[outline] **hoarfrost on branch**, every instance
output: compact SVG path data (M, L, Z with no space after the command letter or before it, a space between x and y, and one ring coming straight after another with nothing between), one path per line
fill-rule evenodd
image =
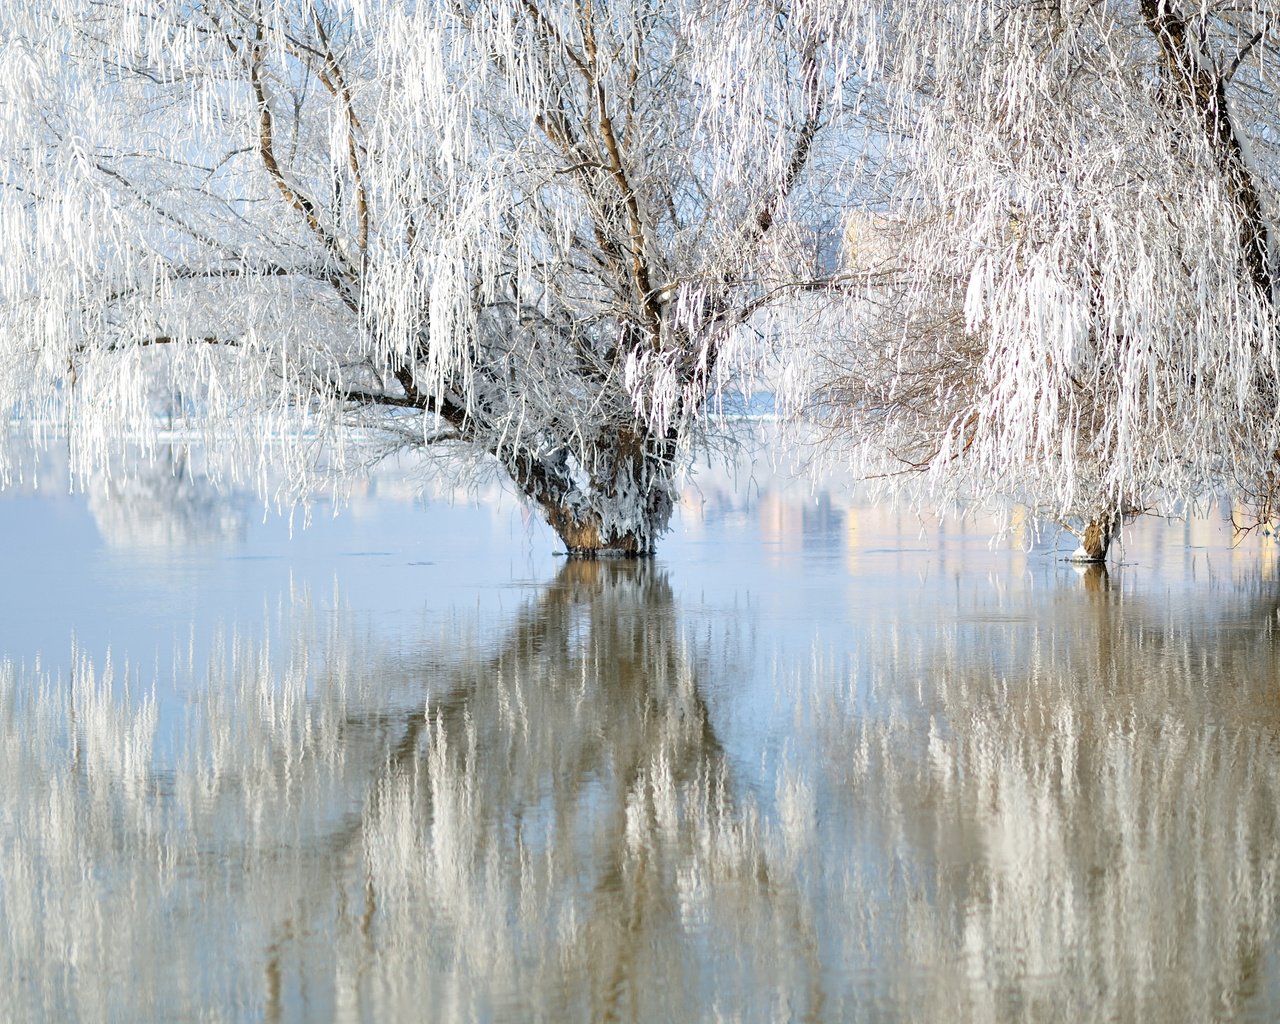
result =
M574 551L648 552L668 524L683 464L711 435L720 393L769 374L791 407L819 415L870 476L923 483L928 494L1012 497L1076 527L1104 555L1121 514L1228 490L1261 521L1275 518L1280 460L1277 249L1280 13L1274 0L988 0L984 2L669 0L560 4L531 0L463 0L426 4L291 1L9 0L0 16L0 346L0 400L32 421L65 423L82 473L102 467L116 438L155 439L158 410L232 448L264 480L269 462L305 490L321 458L341 468L360 451L440 445L472 451L500 467Z
M1280 451L1276 227L1280 131L1280 8L1273 2L1130 0L905 4L885 1L858 5L875 22L876 57L864 69L884 98L885 203L878 213L879 258L853 261L869 285L856 339L825 361L823 402L843 438L854 434L866 461L886 479L922 479L929 493L992 494L1024 501L1080 530L1083 555L1102 556L1122 514L1228 493L1255 522L1275 519Z
M814 281L814 232L837 193L818 184L839 174L848 70L839 21L822 4L764 5L743 2L561 3L521 0L409 4L338 0L200 0L186 5L130 0L12 0L0 16L4 74L0 103L0 345L0 402L33 421L66 424L80 472L100 471L119 437L154 443L158 409L234 450L265 480L268 463L305 490L319 464L359 463L353 451L446 444L496 462L574 551L648 552L667 525L682 465L704 433L708 397L779 341L766 310Z

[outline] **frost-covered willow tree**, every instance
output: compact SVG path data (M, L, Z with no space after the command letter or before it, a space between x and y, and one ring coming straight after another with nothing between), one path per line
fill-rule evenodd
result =
M1002 495L1027 501L1081 533L1080 557L1102 558L1123 514L1201 498L1225 488L1263 520L1275 518L1280 490L1280 391L1276 227L1280 153L1280 5L1268 0L989 0L967 3L866 0L852 5L866 73L876 84L880 127L870 139L882 176L879 204L851 221L849 248L857 298L855 341L831 355L825 371L827 409L846 433L853 429L877 473L921 480L945 491Z
M356 465L352 446L448 446L494 460L574 551L648 552L668 524L682 461L703 437L708 397L758 353L742 325L813 279L814 232L839 165L844 90L841 3L728 0L443 0L417 3L386 0L6 0L0 23L0 403L35 421L65 423L82 473L98 470L121 435L152 441L159 411L235 449L246 467L282 466L289 482L305 485L319 459Z

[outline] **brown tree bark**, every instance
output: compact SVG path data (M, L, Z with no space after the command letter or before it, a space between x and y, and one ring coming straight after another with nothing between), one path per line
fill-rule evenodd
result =
M1080 539L1080 544L1071 556L1071 561L1081 563L1104 563L1111 543L1118 532L1121 521L1121 517L1118 511L1109 511L1089 521L1078 535Z

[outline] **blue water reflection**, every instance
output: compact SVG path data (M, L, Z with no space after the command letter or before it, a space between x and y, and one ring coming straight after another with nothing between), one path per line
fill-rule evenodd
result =
M0 1019L366 1019L538 1020L1273 1020L1280 1012L1280 707L1276 687L1280 593L1273 542L1258 536L1236 544L1220 517L1134 524L1110 571L1078 572L1061 559L1075 544L1014 513L1009 522L918 515L865 502L846 481L819 488L764 471L699 475L657 560L639 565L566 562L550 534L501 491L416 493L403 466L375 475L342 505L318 500L307 526L268 514L251 493L210 489L196 453L174 449L144 476L70 495L55 456L38 479L0 495L0 553L8 582L0 601Z

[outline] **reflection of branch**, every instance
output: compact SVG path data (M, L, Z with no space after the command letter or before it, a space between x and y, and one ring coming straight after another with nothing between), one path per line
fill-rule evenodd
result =
M376 813L385 781L399 777L422 755L422 736L431 727L456 740L466 728L499 724L504 716L475 707L480 700L503 700L503 684L536 677L538 666L545 666L551 686L567 676L557 658L602 666L598 682L606 687L590 693L604 716L636 710L642 715L637 729L580 729L581 708L572 717L573 739L590 750L574 761L575 771L569 779L573 792L563 795L571 805L579 787L593 784L601 770L611 768L626 788L657 752L646 749L646 743L663 738L652 730L656 712L669 708L671 694L655 690L655 683L689 676L681 670L673 594L664 576L647 562L573 559L566 562L538 601L525 606L502 647L482 662L466 662L454 669L454 684L444 696L403 716L373 714L357 724L399 734L380 760L381 770L369 786L363 821ZM714 777L725 762L724 751L695 680L691 705L681 717L688 742L682 747L680 764L671 766L681 778L692 779L709 772ZM361 822L333 836L335 851L358 840ZM585 648L576 643L583 613L589 618ZM583 697L575 685L567 695L576 705ZM526 721L520 731L526 735L531 731ZM567 744L556 751L563 760Z

